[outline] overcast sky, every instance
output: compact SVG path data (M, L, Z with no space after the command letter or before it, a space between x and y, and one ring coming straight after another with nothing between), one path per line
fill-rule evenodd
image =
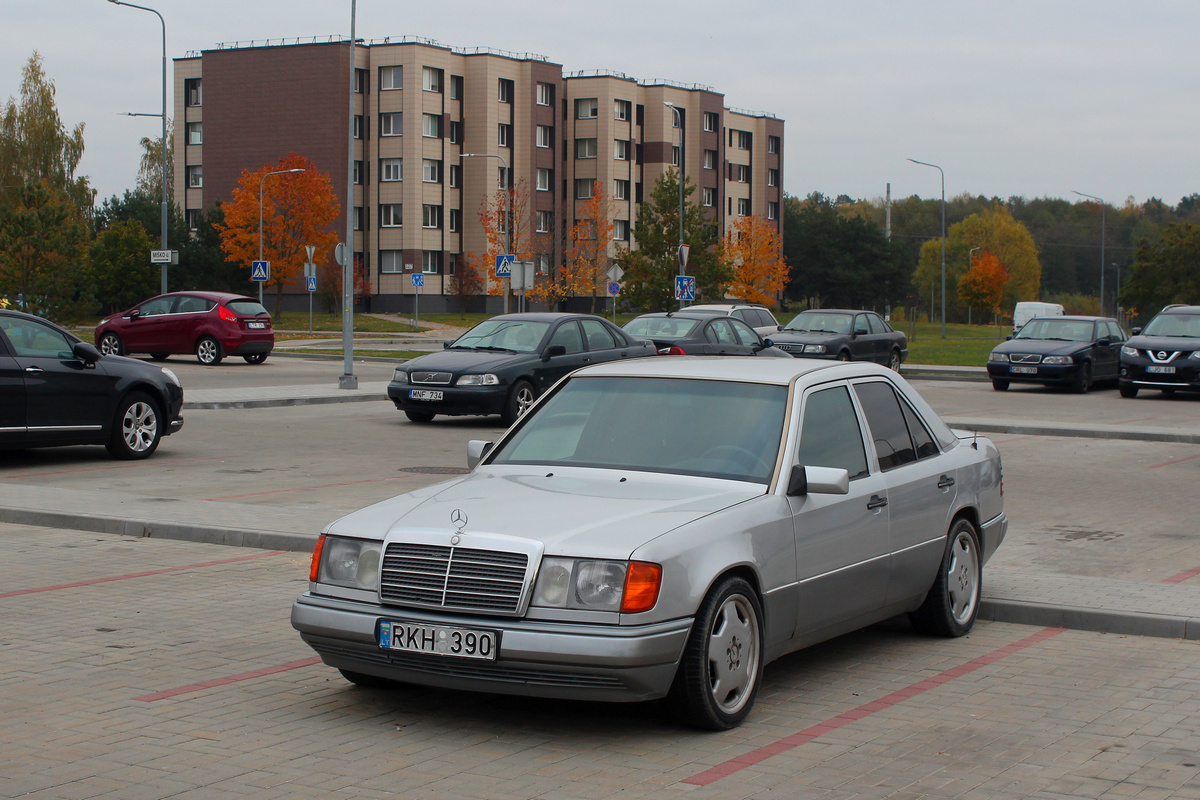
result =
M1193 0L1008 0L1004 2L855 0L813 3L796 0L609 0L585 3L574 0L471 0L415 3L402 0L357 0L357 35L370 40L409 35L429 38L452 47L485 47L545 55L568 71L605 69L634 77L706 84L725 94L727 106L772 112L786 121L784 190L796 196L815 192L864 198L882 197L890 181L894 197L940 195L938 171L908 163L908 157L939 164L946 172L946 194L1076 198L1074 189L1114 203L1158 197L1171 204L1200 189L1199 4ZM42 54L65 126L85 122L86 152L80 169L104 198L134 186L140 155L139 138L159 135L159 120L124 116L125 112L159 112L162 26L153 14L99 0L0 0L0 100L18 96L21 69L35 48ZM334 35L349 36L350 0L140 0L166 19L168 57L172 59L225 42ZM254 129L253 110L247 109L247 136Z

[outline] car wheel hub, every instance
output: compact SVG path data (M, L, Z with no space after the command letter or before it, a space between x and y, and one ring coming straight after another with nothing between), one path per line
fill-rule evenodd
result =
M153 444L157 431L157 419L153 409L146 403L139 402L131 405L126 412L122 421L123 429L123 436L130 449L135 452L143 452Z
M709 641L710 691L715 704L725 713L736 713L749 700L757 674L757 643L759 633L756 620L748 600L739 594L726 599L717 613Z

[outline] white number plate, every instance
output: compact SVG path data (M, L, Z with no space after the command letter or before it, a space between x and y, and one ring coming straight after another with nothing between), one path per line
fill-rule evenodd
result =
M443 399L443 392L440 390L414 390L409 391L409 399L416 400L435 401L439 401Z
M1027 366L1013 366L1010 371L1014 374L1037 374L1037 367Z
M1176 370L1174 366L1146 366L1146 373L1165 374L1174 374Z
M420 625L397 621L383 620L379 624L378 645L384 649L472 659L494 661L497 656L498 634L494 631L430 625Z
M265 329L265 323L261 322L248 322L247 327L251 329Z

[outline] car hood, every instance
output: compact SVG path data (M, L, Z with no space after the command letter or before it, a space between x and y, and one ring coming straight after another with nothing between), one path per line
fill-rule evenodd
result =
M846 338L849 334L795 331L783 329L767 337L774 342L799 343L823 343L835 338Z
M326 533L379 540L396 531L402 539L404 529L445 532L447 539L457 531L451 521L452 511L461 510L468 518L461 532L468 541L472 532L506 535L545 543L545 553L564 556L627 559L638 547L675 528L763 494L764 486L734 481L659 475L645 473L573 468L482 466L467 476L383 501L337 520L326 528Z
M1200 350L1200 338L1156 336L1135 335L1122 344L1141 350L1157 351L1161 350L1170 351L1191 351Z
M997 345L992 351L999 353L1023 353L1047 355L1069 355L1092 347L1092 342L1068 342L1052 340L1028 339L1011 339Z
M497 371L518 362L523 363L538 357L536 353L517 353L458 349L438 352L420 356L405 363L401 368L407 372L418 371L434 371L455 373Z

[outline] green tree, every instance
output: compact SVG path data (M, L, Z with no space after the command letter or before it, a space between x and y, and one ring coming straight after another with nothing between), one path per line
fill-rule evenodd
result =
M43 183L25 184L10 201L0 205L0 293L24 310L58 319L73 319L90 306L91 298L83 258L88 235L87 228L72 197Z
M136 184L138 189L157 199L161 207L162 192L162 141L157 138L143 137L139 142L143 150ZM166 129L166 149L167 199L169 206L173 206L173 182L171 178L173 174L173 122L168 118Z
M679 215L679 184L677 170L669 169L659 177L648 200L639 207L636 225L637 248L625 257L624 298L632 308L644 310L669 309L677 305L674 295L675 278L678 273ZM696 277L697 301L721 299L720 288L733 277L728 268L720 263L715 252L716 238L715 228L703 209L688 202L696 187L684 176L684 242L691 246L686 274Z
M1132 274L1120 294L1120 303L1145 320L1165 305L1173 303L1196 303L1200 298L1200 242L1200 224L1174 223L1166 228L1157 242L1144 241L1139 243Z
M89 275L96 299L103 307L105 313L122 310L156 293L159 286L160 268L148 262L152 243L144 227L135 220L116 221L97 236L89 249Z

